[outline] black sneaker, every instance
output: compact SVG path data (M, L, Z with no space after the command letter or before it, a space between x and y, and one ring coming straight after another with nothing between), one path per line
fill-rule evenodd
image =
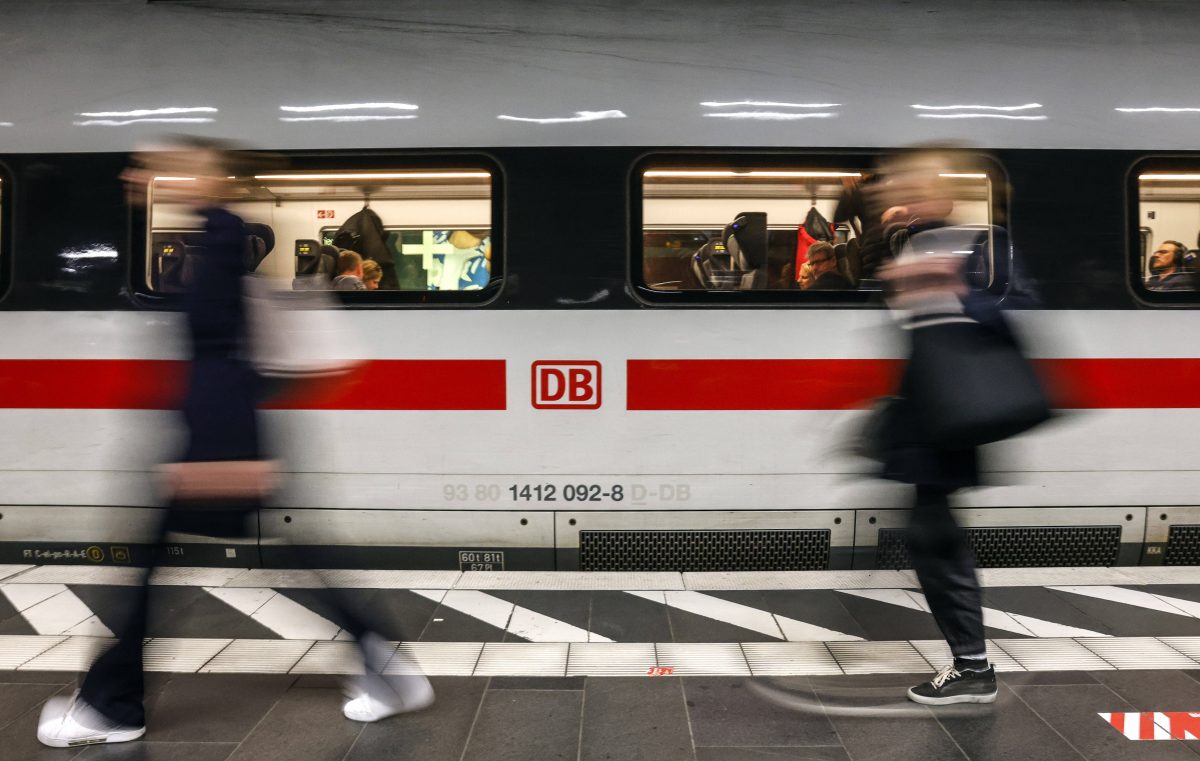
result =
M952 665L943 668L929 681L910 688L906 697L915 702L928 705L944 705L960 703L993 703L997 698L997 688L994 669L991 665L985 670L978 671L968 669L960 671Z

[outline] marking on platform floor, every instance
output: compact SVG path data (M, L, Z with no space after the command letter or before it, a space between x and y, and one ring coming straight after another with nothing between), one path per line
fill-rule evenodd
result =
M275 632L285 639L300 640L333 640L342 632L336 624L272 589L250 588L219 588L203 587L205 591L267 628Z
M612 642L613 640L482 592L471 590L452 590L445 592L434 590L411 590L415 593L495 627L536 643L555 642Z
M910 572L868 570L850 571L687 573L664 572L629 574L598 572L483 572L372 570L237 569L192 567L166 567L157 569L150 579L150 584L222 587L354 588L500 590L567 589L582 591L669 590L772 589L892 589L917 585ZM1135 586L1142 584L1200 584L1200 567L1110 567L1006 569L980 569L982 587L1050 586L1067 579L1091 585ZM6 584L53 583L80 585L140 585L141 569L106 566L34 566L0 565L0 578ZM756 584L755 575L763 580Z
M1183 599L1114 586L1048 586L1047 589L1090 597L1170 614L1194 618L1200 617L1200 603Z
M1192 712L1123 712L1103 713L1097 715L1130 740L1149 741L1172 740L1200 740L1200 713Z
M477 643L411 642L400 645L407 659L420 665L426 675L601 676L652 675L652 669L670 668L675 676L755 675L794 676L825 674L927 673L942 665L943 641L930 641L702 643L569 643L497 642ZM154 670L178 673L345 673L344 658L324 656L352 654L350 643L322 643L306 640L152 638L147 643L147 657ZM1080 638L993 640L987 643L998 671L1097 671L1162 668L1162 654L1166 650L1180 667L1200 669L1200 664L1156 638ZM82 672L112 640L92 636L0 635L0 662L5 670ZM1115 663L1104 659L1101 654L1114 648L1128 651ZM1073 651L1090 656L1067 659L1062 655ZM318 646L326 649L319 658L308 657Z
M693 591L675 591L655 592L626 590L628 594L665 605L683 611L783 640L794 641L814 640L823 641L862 641L861 637L836 631L741 604Z
M0 590L13 606L38 634L48 635L59 634L110 637L114 634L76 594L62 584L36 584L16 585L0 584Z
M1107 637L1107 634L1057 623L1019 614L1014 614L988 607L983 607L983 624L987 627L1031 637L1065 637L1070 636ZM929 613L930 609L924 595L916 591L899 589L879 589L873 590L851 589L842 589L838 592Z

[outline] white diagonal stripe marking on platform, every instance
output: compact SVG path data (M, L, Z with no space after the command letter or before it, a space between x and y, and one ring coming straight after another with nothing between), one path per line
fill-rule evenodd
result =
M1170 614L1192 617L1192 614L1169 602L1165 598L1151 593L1114 586L1049 586L1048 589L1115 602Z
M31 584L27 585L0 585L0 590L36 632L44 635L67 634L110 637L114 635L80 598L65 585L57 584Z
M482 592L469 590L412 590L416 593L452 609L533 642L596 642L612 642L612 640L593 634L586 630Z
M860 640L860 637L829 629L702 593L689 591L648 592L627 590L628 594L663 604L690 613L729 624L780 639L795 641L808 640Z
M341 630L337 625L287 597L271 589L251 588L223 588L203 587L207 592L284 638L295 640L333 640Z
M1012 614L991 607L982 607L983 623L987 627L1033 637L1095 636L1106 637L1110 635L1018 614ZM836 591L843 593L924 612L931 613L928 603L923 595L915 591L899 589L888 590L882 589L844 589Z

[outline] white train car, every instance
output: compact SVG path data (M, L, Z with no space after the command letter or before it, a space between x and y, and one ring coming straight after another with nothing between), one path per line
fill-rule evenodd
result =
M290 474L286 489L260 516L256 534L239 543L173 536L168 557L183 564L292 565L310 547L326 566L599 570L848 568L902 565L905 489L875 480L847 444L864 406L891 388L905 348L869 282L841 292L793 288L797 229L813 208L832 220L846 181L861 180L888 149L916 142L970 138L946 180L955 190L957 223L979 229L975 284L1006 306L1054 389L1061 419L987 451L988 486L962 493L957 503L984 565L1182 564L1200 558L1200 466L1194 453L1200 358L1193 344L1200 291L1147 289L1148 254L1166 239L1200 246L1200 164L1179 68L1156 68L1149 85L1133 75L1149 66L1113 54L1109 34L1177 36L1190 9L1087 10L1097 30L1067 56L1080 78L1031 79L1040 65L1065 60L1061 47L1034 34L1072 15L1066 6L1038 6L1042 24L998 18L990 45L979 45L971 3L917 34L883 22L900 12L880 2L814 20L818 28L870 28L870 43L851 56L828 36L791 36L789 3L749 2L732 18L717 4L690 4L688 17L645 12L639 26L614 6L585 17L597 34L577 38L581 10L539 8L540 30L510 23L533 2L479 3L472 21L447 30L462 8L410 15L364 3L339 4L337 11L263 2L58 5L5 11L31 55L29 71L0 93L0 525L0 562L143 563L157 505L151 471L171 455L179 434L171 408L183 357L173 291L195 222L162 191L182 178L158 178L145 209L129 204L119 176L131 150L165 129L241 139L287 157L288 167L247 180L248 196L234 206L262 234L265 256L257 270L287 287L347 218L367 205L381 217L397 274L393 287L342 299L364 367L352 382L293 399L266 413ZM756 281L703 280L694 255L744 212L766 213L767 238ZM37 42L68 29L84 41L70 73L38 65ZM693 39L711 30L757 53L736 65ZM147 47L132 53L104 43L104 34L140 28ZM843 225L837 237L850 248L856 231ZM923 34L946 58L912 41Z

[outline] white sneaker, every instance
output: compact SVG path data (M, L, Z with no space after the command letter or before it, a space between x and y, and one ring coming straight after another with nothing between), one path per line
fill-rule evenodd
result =
M70 697L61 696L52 698L44 705L39 721L37 733L38 740L45 745L60 748L126 742L141 738L146 732L145 726L134 727L118 725L105 717L81 699L77 692Z
M376 674L369 674L358 678L351 689L352 696L343 707L344 716L350 720L362 722L375 722L398 714L418 711L432 704L435 697L431 682L422 675L411 675L383 676Z

